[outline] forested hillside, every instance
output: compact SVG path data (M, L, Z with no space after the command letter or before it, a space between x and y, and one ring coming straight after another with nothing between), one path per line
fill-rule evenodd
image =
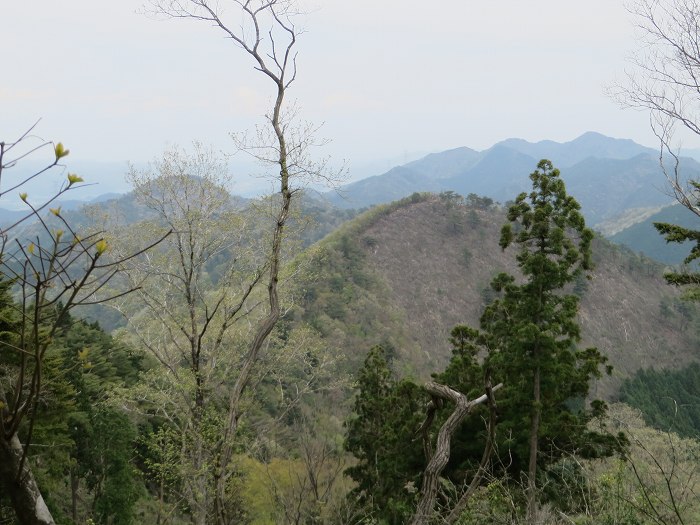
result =
M415 6L396 0L369 3L324 1L320 9L302 0L130 0L101 3L76 2L5 2L0 19L3 62L0 144L0 525L700 525L700 160L680 154L700 152L700 0L638 0L585 3L467 2ZM637 41L623 66L623 43Z
M481 311L495 296L488 283L498 271L514 271L514 256L498 246L499 231L505 219L504 210L489 199L473 196L465 200L450 192L438 195L417 194L400 202L375 208L356 218L322 241L307 255L308 275L303 281L303 298L293 314L311 323L358 361L373 344L389 342L399 357L396 364L402 374L425 379L445 365L450 355L449 332L457 324L477 325ZM700 335L696 317L688 318L676 290L666 285L662 276L665 266L597 237L593 247L595 267L589 280L581 278L574 286L574 291L582 297L580 315L584 341L599 348L615 367L614 375L597 386L603 396L613 398L620 381L642 367L679 368L695 360Z
M448 363L455 362L455 325L478 326L482 311L501 296L490 284L498 272L519 273L512 247L503 251L498 243L506 209L487 197L421 193L353 216L307 196L295 203L281 284L284 313L252 375L253 388L241 399L246 423L236 435L237 453L227 503L236 519L252 523L289 523L314 517L325 523L362 523L376 505L351 491L364 472L353 467L365 432L357 419L356 385L370 385L366 362L373 347L383 349L377 365L386 367L386 393L398 388L399 398L375 398L376 403L403 403L399 419L383 417L382 430L394 448L386 448L387 461L398 461L397 451L404 455L400 473L380 489L388 494L407 483L420 485L423 460L411 433L418 427L426 397L420 385L432 377L450 378ZM171 238L125 268L125 277L112 282L112 292L140 288L100 309L80 310L119 328L116 342L94 325L64 317L46 359L47 402L38 413L30 462L50 509L59 522L77 523L88 516L100 523L144 523L167 519L174 523L190 522L202 503L192 485L209 486L204 469L216 459L216 443L226 409L225 396L245 358L244 345L252 335L248 324L261 316L261 292L248 293L240 287L255 264L261 229L237 229L235 225L266 223L267 201L241 201L230 197L212 178L168 178L145 178L134 194L84 212L65 212L78 225L94 220L113 232L109 240L111 258L170 227L201 247L191 265L202 270L190 275L178 261L186 252ZM595 345L614 368L591 386L590 396L615 401L625 380L624 398L642 408L652 406L633 387L651 376L635 375L642 368L683 370L694 361L700 335L699 315L662 278L663 265L597 238L592 242L594 270L571 281L566 291L579 298L582 346ZM468 463L482 441L466 446L476 420L471 420L457 438L456 460ZM245 305L245 322L226 327L226 317L215 317L217 302ZM402 522L415 503L410 496L387 503L394 524ZM17 231L40 245L51 240L36 224ZM464 473L452 466L444 474L453 482L465 482ZM192 362L203 369L201 390L191 379ZM202 323L199 342L188 337L189 322ZM11 332L14 315L6 297L6 331ZM688 414L683 432L692 435L694 415ZM11 521L9 500L3 500L2 516ZM197 423L199 395L207 408ZM348 420L359 433L347 437ZM464 387L479 390L474 376ZM176 350L189 347L202 358ZM204 200L190 201L188 195L204 196ZM178 275L185 287L167 276ZM197 312L188 322L188 307Z
M671 223L692 228L698 218L691 212L680 204L676 204L671 206L665 207L655 213L651 214L643 220L619 231L609 237L613 242L625 245L635 251L640 252L653 259L671 265L681 265L692 249L692 242L668 244L652 225L656 222Z
M301 195L291 209L288 248L282 253L281 296L284 312L251 376L252 387L241 399L245 424L236 434L235 477L228 486L227 506L235 519L253 523L288 523L313 517L325 523L360 523L379 508L352 488L363 483L363 467L352 467L363 456L364 424L355 386L370 388L375 374L384 367L384 393L368 402L400 406L400 417L383 417L381 439L394 444L381 453L400 470L376 492L377 502L406 483L421 484L423 466L421 448L411 435L419 425L426 397L420 385L432 378L455 382L456 325L478 327L483 312L502 296L491 283L501 271L520 276L513 248L498 246L507 209L490 198L449 192L419 194L360 213L338 210L311 195ZM211 479L205 470L217 462L217 439L226 411L226 393L234 385L253 334L249 326L261 317L262 290L246 290L246 281L257 264L271 201L234 199L215 178L143 173L134 193L81 211L53 211L43 221L21 227L15 237L42 246L52 241L51 231L65 219L83 229L92 223L108 230L109 257L118 259L169 228L178 234L130 262L108 288L117 300L74 310L115 330L116 341L94 325L63 315L44 365L47 401L41 406L31 438L35 446L29 460L49 507L59 522L76 523L89 516L101 523L143 523L166 519L185 524L206 508ZM700 317L696 309L663 281L663 265L597 237L592 244L594 268L571 281L564 291L580 300L581 347L595 346L614 369L590 384L589 397L612 401L622 399L644 410L649 424L668 427L667 404L654 404L661 397L696 398L685 382L667 381L669 388L649 397L642 394L647 385L659 384L653 373L686 374L700 344ZM456 460L467 470L450 466L444 474L451 483L462 483L483 441L467 446L468 435L482 435L471 418L457 436ZM385 502L390 523L403 523L417 501L403 497ZM697 431L695 411L683 412L676 425L688 437ZM9 297L4 298L6 333L12 333L16 322ZM475 395L480 389L473 369L469 381L459 373L461 387ZM10 520L9 500L2 500L1 515ZM192 243L193 252L185 252L183 242ZM241 322L227 320L241 311Z

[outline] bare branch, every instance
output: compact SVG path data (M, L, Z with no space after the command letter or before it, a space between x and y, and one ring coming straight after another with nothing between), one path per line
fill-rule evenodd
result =
M441 399L454 403L456 407L440 429L436 443L436 449L424 471L421 492L421 498L411 521L411 525L420 525L427 524L433 516L439 478L450 457L450 444L452 436L462 421L474 407L487 401L493 406L494 400L492 393L503 387L502 382L492 388L488 382L486 386L487 393L471 401L463 394L454 390L447 386L432 382L427 382L425 388L434 400ZM467 491L462 497L458 505L466 505L468 499L476 488L488 460L483 459L475 475L477 480L473 489ZM486 448L490 457L492 443L491 439L492 429L490 429ZM492 406L491 411L492 417L496 417Z

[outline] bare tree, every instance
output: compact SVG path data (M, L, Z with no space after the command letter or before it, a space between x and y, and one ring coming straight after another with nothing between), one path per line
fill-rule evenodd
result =
M647 425L640 411L622 403L612 403L606 418L600 422L623 432L629 442L625 446L623 457L616 458L594 459L582 459L572 456L566 461L575 461L581 469L581 473L585 480L585 491L575 496L584 504L579 507L579 513L570 517L567 522L571 523L577 519L592 523L639 523L661 525L674 525L696 523L700 504L698 478L700 466L700 442L692 438L684 438L669 430L658 430Z
M293 197L295 179L321 176L323 165L308 161L308 147L314 144L313 127L306 125L295 127L292 123L295 111L286 108L286 96L297 75L296 48L300 30L294 21L299 12L292 0L233 0L226 2L203 0L152 0L146 4L145 12L168 18L181 18L201 21L216 27L251 59L254 68L270 80L274 90L274 102L270 111L266 116L267 125L257 129L253 136L234 136L239 147L263 163L277 167L277 192L273 222L269 243L265 251L266 314L257 322L235 380L228 392L226 421L220 438L215 475L215 495L212 522L219 524L231 523L232 519L227 509L226 490L232 471L229 467L233 458L235 438L244 409L242 401L267 340L282 314L278 288L282 246Z
M634 17L640 45L638 49L631 57L632 69L628 71L626 83L613 87L609 92L624 107L650 110L652 128L660 142L660 162L670 186L671 192L678 202L700 217L700 188L697 181L690 180L682 175L677 146L673 141L674 132L678 127L700 137L700 3L696 0L632 0L628 5L628 10Z
M275 521L279 523L299 525L307 523L344 523L347 518L344 513L348 511L345 501L349 483L342 473L347 466L347 458L336 442L312 430L310 422L303 419L295 421L293 428L294 439L297 443L299 454L292 457L275 459L265 464L264 469L266 476L265 484L270 497L270 507L277 510ZM283 452L283 456L289 456L288 450Z
M700 451L697 440L685 439L668 430L664 431L649 428L644 424L640 413L628 407L615 407L615 423L623 427L630 440L630 448L625 457L631 489L636 491L633 497L624 493L621 497L628 506L651 522L659 525L684 524L691 523L694 519L698 497L698 455Z
M700 138L700 3L696 0L631 0L628 8L635 20L640 43L639 49L631 58L633 66L626 83L611 90L611 94L625 107L649 110L651 126L660 143L660 164L669 186L669 194L700 219L700 180L688 176L681 161L679 143L674 142L674 133L677 129ZM693 271L691 265L700 258L700 230L667 223L654 223L655 228L669 242L680 243L689 242L694 245L683 262L686 266L679 270L664 275L669 284L686 287L685 298L700 301L700 273Z
M19 521L24 524L50 524L54 522L32 474L28 459L43 383L44 361L60 324L74 307L110 300L109 296L98 299L95 295L117 274L119 265L132 256L107 262L104 256L109 246L100 232L81 236L62 215L60 207L49 208L50 204L63 194L80 186L84 179L69 172L60 189L51 196L36 204L23 189L33 179L63 168L61 161L69 152L62 144L39 139L32 134L33 127L14 142L0 142L0 183L7 169L13 168L22 160L43 150L53 150L52 159L42 168L10 184L8 189L0 191L0 198L20 189L19 196L28 210L17 222L0 231L0 269L4 279L12 281L19 290L19 304L16 308L16 322L10 335L6 334L0 344L4 365L0 371L0 476L4 481ZM11 238L18 225L31 219L39 224L38 232L33 239ZM19 437L20 428L23 432L24 444ZM50 222L42 213L49 211Z
M251 297L262 277L266 262L255 245L255 234L240 211L236 210L226 187L228 180L226 163L212 151L196 144L190 154L174 148L144 171L132 170L129 175L136 201L149 211L149 218L129 226L120 225L117 210L104 210L116 252L129 253L145 232L155 235L166 229L174 233L155 250L134 259L123 269L126 288L136 288L138 292L114 305L126 318L128 337L161 365L145 375L141 385L122 396L134 406L150 411L167 420L168 431L156 435L157 440L174 440L173 450L179 452L162 463L165 468L177 473L177 482L170 487L176 498L186 501L193 522L205 524L213 506L214 494L211 481L216 462L216 448L212 436L221 432L217 413L222 403L221 389L237 372L240 347L248 332L247 324L261 296ZM164 472L152 472L158 478Z
M111 226L113 252L129 253L144 234L155 235L166 229L174 233L154 250L131 260L124 270L125 287L138 289L133 295L112 303L128 322L122 334L159 363L143 376L141 383L117 396L131 410L153 415L164 424L148 443L152 454L160 460L150 462L148 471L156 481L170 480L162 488L175 501L185 501L193 523L209 523L212 519L222 434L225 430L223 418L231 385L235 383L248 354L246 346L255 334L266 296L260 282L268 265L266 246L269 241L268 197L242 206L227 193L228 174L223 158L196 144L190 154L174 148L145 170L132 170L130 177L137 202L149 211L149 218L126 227L118 222L119 210L97 210ZM334 365L312 329L296 326L280 337L269 336L251 377L250 390L255 392L260 382L278 386L277 411L272 422L256 423L256 429L265 425L262 435L274 435L275 419L285 418L301 399L324 385L330 388ZM227 497L229 514L238 506L235 497ZM236 465L228 464L226 475L237 472ZM234 496L238 487L228 484L227 492ZM245 404L253 403L249 395Z

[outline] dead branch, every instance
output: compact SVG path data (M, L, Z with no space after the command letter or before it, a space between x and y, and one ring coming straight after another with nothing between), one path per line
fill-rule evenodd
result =
M503 387L502 382L492 388L488 379L486 385L486 393L470 402L465 395L447 386L432 382L426 383L425 388L430 394L432 399L426 420L431 420L438 405L442 400L449 401L455 404L455 409L442 426L439 431L436 442L435 453L431 456L424 472L421 490L421 497L415 513L411 521L411 525L423 525L429 523L433 515L439 480L440 475L449 461L451 437L463 420L471 411L474 407L487 401L489 402L490 412L488 438L483 457L471 483L456 505L455 510L448 517L448 523L453 523L466 505L469 498L477 488L484 471L493 446L492 437L495 431L495 400L492 393ZM421 427L424 432L427 428L425 422Z

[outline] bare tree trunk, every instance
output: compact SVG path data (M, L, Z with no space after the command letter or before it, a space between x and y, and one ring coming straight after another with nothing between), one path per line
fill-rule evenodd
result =
M72 467L70 470L71 501L71 510L72 518L75 523L78 523L78 511L77 507L78 503L78 499L79 477L76 471L78 467Z
M277 288L280 260L281 245L285 226L291 202L292 194L287 185L288 177L286 163L286 152L283 139L281 137L281 186L282 204L278 214L276 227L274 233L270 261L268 292L269 313L260 323L230 395L229 402L228 422L224 432L218 470L215 475L215 497L214 501L216 520L217 525L227 525L229 521L226 510L226 488L229 477L228 472L233 453L233 442L237 432L239 419L241 415L241 400L244 392L252 375L253 369L259 358L259 354L267 338L274 328L280 316L280 308ZM280 95L277 108L282 104Z
M17 476L23 455L23 448L16 434L11 437L8 441L4 436L0 436L0 475L4 480L18 520L21 525L54 525L55 523L45 503L27 462L23 462L21 475Z
M538 439L541 411L541 404L540 366L536 366L534 377L533 398L533 412L531 420L530 439L530 450L528 472L527 501L527 521L529 525L534 525L536 521L537 501L536 473L537 469Z
M256 324L253 337L228 396L228 411L223 434L219 440L218 459L214 474L214 522L218 525L226 525L234 519L228 515L226 495L239 420L243 412L241 401L268 337L279 320L281 312L278 294L279 269L281 264L281 250L294 190L290 186L290 178L298 176L319 176L319 166L307 160L305 149L311 144L307 136L298 141L283 117L282 112L286 91L295 80L297 71L295 47L300 30L294 25L293 18L300 13L293 0L235 0L238 11L247 25L227 22L218 2L206 0L149 0L154 12L175 18L188 18L208 22L221 30L253 59L255 68L275 83L276 97L272 113L266 116L274 134L269 143L239 146L264 163L278 165L279 202L267 264L268 313Z
M452 401L456 405L454 410L440 429L436 443L435 452L430 459L424 472L420 500L410 524L415 525L424 525L430 522L433 515L438 486L439 476L449 460L451 438L457 428L467 414L471 411L473 407L486 401L493 403L492 392L502 387L501 383L492 388L487 387L487 393L470 402L465 395L446 386L433 382L429 382L424 386L434 399L441 399ZM430 412L435 410L436 403L433 402L425 422L432 421L432 416ZM480 477L482 468L479 468L476 475ZM426 430L425 423L422 428Z
M487 441L478 468L473 477L469 485L460 498L450 511L445 521L447 525L451 525L457 521L467 506L468 502L479 486L490 460L494 448L495 438L495 433L497 418L495 398L493 398L493 393L494 389L490 385L490 381L487 381L486 388L486 395L488 396L489 412L488 430ZM500 388L503 384L499 384L495 388Z

